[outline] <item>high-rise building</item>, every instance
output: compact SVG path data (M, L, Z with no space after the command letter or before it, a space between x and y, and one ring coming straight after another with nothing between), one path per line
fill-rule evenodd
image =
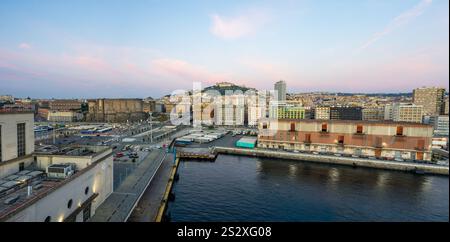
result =
M281 101L282 102L286 101L286 85L285 81L281 80L277 82L276 82L274 86L274 88L277 92L277 101Z
M445 90L444 88L430 87L425 87L421 88L417 88L413 90L413 102L414 104L423 106L423 115L439 115L441 114L441 110L443 106Z
M448 115L449 113L449 98L448 96L445 98L443 111L442 113L445 115Z
M419 105L402 103L394 103L392 107L392 120L398 122L407 122L418 123L422 123L423 111L423 106Z

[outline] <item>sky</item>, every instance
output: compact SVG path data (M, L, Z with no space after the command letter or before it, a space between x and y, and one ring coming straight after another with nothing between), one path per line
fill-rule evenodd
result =
M277 80L286 80L288 92L308 92L313 91L378 93L383 92L411 92L415 87L430 86L449 87L449 0L197 0L64 0L1 0L0 5L0 95L8 94L20 97L46 98L159 97L180 89L191 90L195 81L205 86L224 81L266 90L272 89Z

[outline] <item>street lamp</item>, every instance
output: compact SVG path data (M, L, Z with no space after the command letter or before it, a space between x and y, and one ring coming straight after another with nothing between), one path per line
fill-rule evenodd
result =
M149 112L150 126L150 143L153 143L153 136L152 121L152 112Z

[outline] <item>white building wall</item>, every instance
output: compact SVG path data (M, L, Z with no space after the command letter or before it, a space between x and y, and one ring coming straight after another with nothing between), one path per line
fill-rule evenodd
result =
M99 193L98 197L92 202L91 212L91 216L95 215L95 211L113 191L113 161L112 157L109 157L104 160L95 165L95 166L68 183L63 185L57 189L17 214L7 221L24 222L43 222L47 216L51 216L51 222L62 221L66 218L94 193ZM74 202L70 210L67 205L70 199ZM85 188L89 186L89 192L85 195ZM78 215L76 220L80 221L80 215Z
M25 123L25 127L26 155L33 153L34 149L34 117L33 113L0 113L0 117L1 135L2 154L1 161L6 161L17 158L17 124L21 123Z

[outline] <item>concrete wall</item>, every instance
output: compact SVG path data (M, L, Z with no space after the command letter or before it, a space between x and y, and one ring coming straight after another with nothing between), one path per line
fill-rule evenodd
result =
M25 123L26 147L26 155L31 154L34 150L34 113L0 113L1 138L2 154L1 161L6 161L17 158L17 124L21 123Z
M12 217L7 221L28 222L43 222L47 216L51 216L51 222L62 221L75 211L79 205L83 204L93 193L99 193L98 197L92 202L91 211L91 216L95 215L95 211L113 191L113 160L111 156L98 163L93 167L78 176L75 173L75 178L66 184L65 184ZM73 201L73 206L69 209L67 205L71 198ZM77 216L77 221L82 221L82 211ZM89 193L85 194L86 187L89 187Z
M286 120L271 120L261 122L259 126L258 147L291 150L304 150L354 154L360 152L361 155L372 156L379 156L389 158L418 159L427 160L431 160L431 148L432 126L428 125L401 123L386 123L382 122L378 123L371 122L325 121L318 120L310 121ZM397 135L397 129L399 126L403 127L403 135ZM362 126L362 133L358 135L357 130L358 125ZM322 124L326 124L327 129L326 132L322 132ZM290 131L293 124L295 125L295 130ZM339 145L339 140L344 141ZM263 128L267 125L267 129ZM306 137L310 137L309 141Z
M146 119L147 115L144 111L144 107L143 100L139 99L98 99L96 100L89 100L88 104L89 112L86 116L86 121L107 122L124 122L128 121L132 122L141 120Z
M25 168L31 165L34 162L33 159L32 155L21 158L19 158L15 160L12 162L6 162L0 163L0 179L4 177L6 177L12 174L19 172L20 168L20 163L23 163Z
M416 164L403 162L380 161L374 160L350 158L346 157L323 156L304 154L298 154L294 153L264 150L244 149L224 147L215 147L215 151L225 154L252 156L273 158L282 159L298 160L322 163L343 165L347 165L355 167L362 167L393 170L404 171L422 171L429 174L445 175L449 175L449 166L443 166L420 164Z

